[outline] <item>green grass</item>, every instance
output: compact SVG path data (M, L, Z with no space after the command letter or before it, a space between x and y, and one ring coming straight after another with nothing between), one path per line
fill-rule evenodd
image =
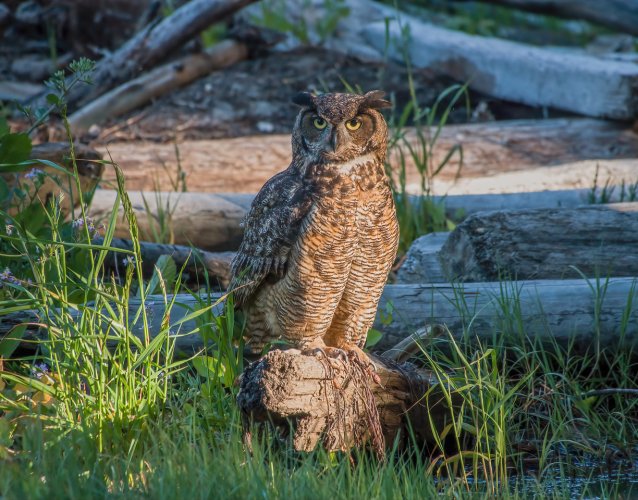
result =
M613 352L557 345L542 346L525 339L515 289L505 284L499 297L505 320L489 345L444 336L431 339L424 345L418 361L433 372L449 399L458 403L450 421L426 451L416 446L392 450L381 464L369 450L353 450L352 455L326 452L298 453L268 432L254 442L252 456L242 446L241 418L235 403L238 388L234 381L243 369L241 332L236 325L231 301L221 312L213 314L215 304L204 296L180 323L170 322L174 291L184 291L180 271L166 262L158 265L150 282L143 279L139 247L140 237L121 173L115 164L107 164L116 171L119 196L97 244L93 238L95 229L86 217L86 199L81 199L75 225L63 220L58 198L44 205L26 198L19 214L0 213L9 223L0 233L0 270L10 269L0 275L0 321L16 312L35 311L37 324L48 332L48 340L36 342L37 352L20 354L16 349L28 326L20 323L0 343L0 498L331 498L429 498L437 495L456 498L507 498L629 495L627 489L638 480L635 475L610 476L635 463L638 455L638 397L615 389L638 389L638 361L634 352ZM420 170L424 197L440 165L433 165L431 151L444 120L435 122L436 110L409 109L424 132L416 147L403 144ZM115 250L128 260L120 276L105 275L102 270L121 205L128 220L133 251ZM401 232L428 230L414 221L429 214L411 215L402 177L405 165L395 185L399 210L406 210ZM176 355L174 333L202 335L206 348L192 356ZM473 311L459 296L458 309L467 316L467 336L470 340ZM32 168L32 162L0 160L8 171ZM151 318L146 307L152 299L164 307L159 315ZM598 302L604 297L605 280L592 281ZM457 86L447 96L459 100L465 89ZM195 331L182 331L186 319L195 320ZM400 145L404 138L397 132L393 143ZM77 168L68 178L78 183Z

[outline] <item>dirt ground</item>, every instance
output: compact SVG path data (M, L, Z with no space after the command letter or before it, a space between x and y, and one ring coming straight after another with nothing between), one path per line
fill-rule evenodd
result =
M389 62L385 64L371 63L319 47L305 47L286 52L275 51L263 52L258 57L241 62L221 71L217 71L124 116L116 118L93 129L81 139L94 145L103 145L110 142L144 140L163 142L193 139L208 139L238 137L248 135L290 132L298 108L291 103L291 97L301 90L335 91L384 89L396 103L398 110L402 110L410 100L409 75L405 67ZM547 110L506 102L470 91L470 108L461 101L450 114L447 123L459 123L521 118L539 118L547 116ZM422 109L432 106L442 91L457 82L422 70L415 70L412 75L417 99ZM17 66L10 61L16 57L16 52L0 51L0 67L7 68L6 79L26 83L24 75L11 74L9 68ZM59 124L37 138L41 141L63 139L55 135L63 132ZM563 112L550 110L550 116L568 116Z
M103 126L97 133L97 143L116 140L153 140L157 141L224 138L267 133L289 133L298 109L291 102L291 97L300 90L345 91L348 87L362 90L383 89L395 100L400 110L410 101L407 69L390 62L386 65L369 63L320 48L309 47L288 52L270 52L256 59L244 61L222 71L215 72L157 100L144 108ZM460 104L451 113L448 123L499 119L526 118L539 118L543 116L543 110L496 100L474 93L470 93L471 110ZM422 107L431 106L442 91L456 82L435 76L425 71L414 71L413 76L417 99ZM557 112L552 116L566 116Z

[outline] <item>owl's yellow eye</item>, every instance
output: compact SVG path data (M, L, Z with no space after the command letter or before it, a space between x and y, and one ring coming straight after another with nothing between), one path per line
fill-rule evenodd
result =
M353 118L353 119L347 121L346 124L346 128L349 130L354 131L358 130L361 126L362 124L361 120L357 118Z
M322 118L318 117L313 120L313 124L317 129L321 130L327 127L327 121Z

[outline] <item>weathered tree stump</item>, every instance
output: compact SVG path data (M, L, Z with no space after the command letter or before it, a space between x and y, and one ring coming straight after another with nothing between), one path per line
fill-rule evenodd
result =
M328 451L345 451L369 442L380 455L398 439L404 444L411 435L419 445L433 444L434 433L440 433L455 414L455 408L449 407L442 388L433 374L408 363L398 364L379 357L370 357L381 383L374 383L360 365L349 358L345 360L305 354L293 349L287 351L275 350L249 366L242 375L237 403L244 416L254 423L270 423L285 435L292 431L293 447L299 451L312 451L321 442ZM375 414L380 425L381 436L375 435Z

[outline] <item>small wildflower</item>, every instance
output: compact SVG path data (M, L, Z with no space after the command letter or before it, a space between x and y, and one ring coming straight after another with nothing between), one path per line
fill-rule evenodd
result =
M11 236L12 235L15 228L13 225L9 224L8 223L5 227L6 234L9 236Z
M36 168L34 168L28 172L24 177L29 180L34 180L38 179L45 174L43 170Z
M125 266L134 265L135 263L135 258L132 256L127 256L122 261Z
M78 230L80 230L84 225L85 221L83 218L79 218L74 220L73 219L72 225L73 229Z
M31 369L31 375L33 378L42 379L43 376L49 373L49 368L47 364L43 362L41 363L36 363Z
M5 268L5 270L1 273L0 274L0 283L20 284L20 280L14 276L10 269L9 268Z
M79 232L83 229L85 225L91 239L99 238L99 231L105 229L105 224L100 224L96 226L92 218L79 218L72 221L72 227L75 231Z

